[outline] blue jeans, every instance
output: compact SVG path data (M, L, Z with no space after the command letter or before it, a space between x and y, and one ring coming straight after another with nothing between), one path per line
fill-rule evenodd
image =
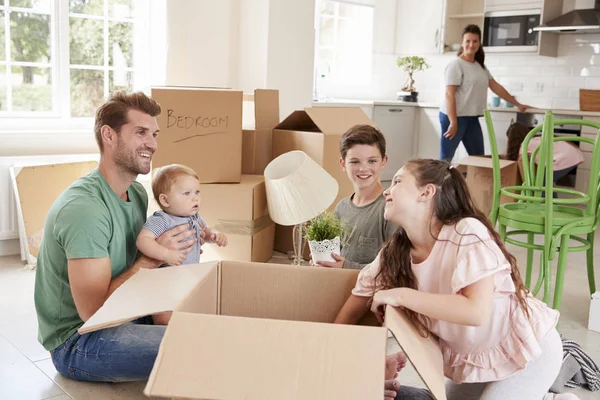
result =
M485 150L482 130L479 122L479 118L475 116L465 116L457 118L457 133L451 140L443 136L450 124L450 120L446 114L440 112L439 115L442 137L441 135L440 160L451 161L460 143L463 143L469 155L484 155Z
M52 351L52 361L58 372L69 378L80 381L118 382L147 380L153 367L166 326L152 325L152 317L144 317L132 322L116 327L104 329L82 335L76 332L61 345Z

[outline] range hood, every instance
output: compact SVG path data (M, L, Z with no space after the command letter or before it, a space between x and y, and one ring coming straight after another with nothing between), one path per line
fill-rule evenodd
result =
M547 31L559 33L596 33L600 32L600 0L575 0L575 9L548 21L540 26L532 29L535 31Z

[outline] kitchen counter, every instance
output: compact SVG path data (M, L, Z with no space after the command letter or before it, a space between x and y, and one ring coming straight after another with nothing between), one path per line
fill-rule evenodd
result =
M427 108L439 108L439 103L435 102L408 102L397 100L372 100L350 99L328 99L324 101L314 101L312 106L339 107L355 106L360 107L387 106L405 106ZM600 111L584 111L576 110L554 109L553 111L555 115L563 115L589 117L600 117ZM495 112L502 112L519 113L519 110L515 107L490 107L489 110ZM547 111L547 109L531 108L526 111L526 113L543 114Z

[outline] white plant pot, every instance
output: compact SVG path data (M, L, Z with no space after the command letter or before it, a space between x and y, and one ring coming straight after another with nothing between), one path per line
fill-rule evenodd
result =
M339 236L331 240L317 241L309 241L309 245L312 257L313 263L324 261L331 262L337 262L332 256L332 252L338 255L340 254L340 240Z

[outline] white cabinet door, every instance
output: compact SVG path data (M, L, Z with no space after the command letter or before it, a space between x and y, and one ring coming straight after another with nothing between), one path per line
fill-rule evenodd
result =
M419 158L432 159L439 159L440 153L441 129L439 118L439 108L421 108L419 112L419 127L417 153ZM462 142L458 147L453 158L452 162L456 163L467 156L468 154Z
M387 181L392 179L397 170L403 166L408 160L414 156L413 146L416 133L414 128L415 126L415 115L418 108L410 106L375 106L373 118L375 125L379 128L386 138L386 149L388 157L388 162L381 175L382 181Z
M396 26L397 0L375 0L373 28L373 52L377 54L393 54L394 52Z
M408 53L421 55L426 54L435 54L440 53L441 44L442 17L443 11L443 1L437 0L423 0L419 1L409 0L398 0L397 6L396 23L396 35L395 52L398 54Z
M419 113L419 126L417 152L418 158L433 159L438 159L440 152L440 145L441 129L439 119L439 110L436 108L420 108Z
M517 114L516 112L491 112L492 121L496 138L499 154L506 154L507 138L506 133L511 123L516 120ZM479 119L483 133L485 150L485 154L491 155L491 150L489 142L489 137L484 117Z

